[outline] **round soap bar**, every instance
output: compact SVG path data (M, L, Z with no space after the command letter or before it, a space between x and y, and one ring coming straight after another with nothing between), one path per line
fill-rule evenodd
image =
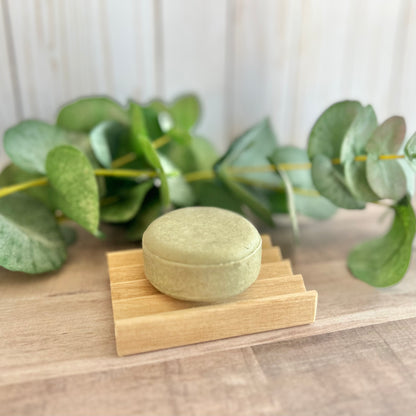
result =
M145 275L152 285L163 293L178 299L207 302L218 301L241 293L255 281L260 271L262 239L256 228L245 218L233 212L213 207L188 207L170 212L153 221L143 234L143 250Z

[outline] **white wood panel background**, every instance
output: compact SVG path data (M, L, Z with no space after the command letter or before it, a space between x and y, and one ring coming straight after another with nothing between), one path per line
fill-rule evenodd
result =
M0 0L0 132L22 119L34 117L53 122L58 106L79 96L95 94L108 94L123 102L129 97L145 101L157 95L169 99L183 92L196 92L202 99L204 115L198 131L213 141L223 151L231 139L264 116L270 116L281 142L305 146L309 130L317 117L332 102L347 98L354 98L374 105L380 120L396 113L406 117L409 134L416 129L416 0L163 0ZM3 152L0 156L0 164L5 164L6 158Z

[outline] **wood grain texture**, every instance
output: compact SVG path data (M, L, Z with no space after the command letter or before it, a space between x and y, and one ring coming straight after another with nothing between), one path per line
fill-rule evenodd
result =
M406 277L397 286L385 289L372 288L353 278L348 272L345 261L348 250L357 243L381 234L388 224L378 222L383 208L373 207L363 212L341 212L328 222L301 221L301 245L293 246L289 220L277 216L277 230L261 229L272 234L273 242L279 244L285 257L291 257L295 271L303 275L306 286L319 291L319 309L314 324L119 358L116 354L110 292L105 255L107 251L134 249L135 245L125 243L114 229L106 227L107 241L97 240L80 229L78 243L70 248L68 263L57 273L36 277L0 270L0 412L9 415L57 415L64 409L67 415L183 415L310 415L378 415L395 416L412 415L415 399L416 343L416 265L414 257Z
M280 250L269 246L271 237L263 235L263 261L258 278L247 290L229 300L210 304L177 300L158 292L148 281L144 273L142 250L129 250L118 252L111 252L106 255L108 259L117 353L121 356L237 336L310 323L315 320L317 300L317 293L313 291L306 291L301 275L292 275L290 262L281 260Z

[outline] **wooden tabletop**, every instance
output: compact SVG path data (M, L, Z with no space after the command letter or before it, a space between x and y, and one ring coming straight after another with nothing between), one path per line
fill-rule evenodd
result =
M352 277L346 268L346 255L353 245L376 235L388 226L388 221L380 222L381 210L377 207L365 211L341 212L332 220L324 222L301 221L301 244L294 247L287 218L278 218L276 230L262 229L272 234L273 243L281 246L284 256L292 259L294 271L303 275L307 289L316 289L319 294L317 319L315 324L120 358L116 356L108 275L105 252L132 247L122 242L118 233L107 229L109 239L101 242L81 231L78 243L70 248L68 263L57 273L33 277L0 269L0 414L9 415L251 415L415 415L416 391L416 274L414 260L403 282L389 289L375 289Z

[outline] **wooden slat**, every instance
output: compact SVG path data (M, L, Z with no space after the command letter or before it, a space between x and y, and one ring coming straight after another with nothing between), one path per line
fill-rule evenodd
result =
M162 294L155 289L153 295L143 295L139 292L136 296L130 296L126 295L122 298L115 298L112 286L112 298L115 303L114 312L114 317L116 320L127 319L137 316L143 316L158 313L168 312L173 310L193 308L208 305L205 303L191 302L178 300ZM306 292L301 274L281 277L266 279L258 281L241 294L233 298L231 301L248 300L295 293ZM227 303L231 300L227 298Z
M259 299L254 299L217 305L203 306L199 308L192 308L185 311L180 310L116 321L115 326L118 355L123 355L195 343L253 333L291 326L302 325L312 322L315 318L317 292L313 291Z

